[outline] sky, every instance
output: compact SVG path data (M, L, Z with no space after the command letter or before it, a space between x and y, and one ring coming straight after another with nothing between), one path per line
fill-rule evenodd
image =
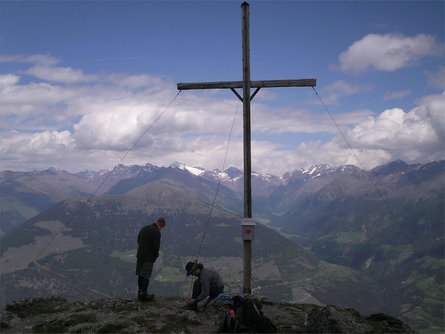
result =
M111 170L118 164L167 166L176 161L210 170L232 167L243 169L243 107L238 98L228 89L177 91L177 82L242 81L242 64L241 1L16 1L0 0L0 170L29 171L51 167L72 172L87 170ZM317 87L262 88L251 102L252 170L264 174L282 175L287 172L320 164L339 166L352 164L366 170L399 159L411 164L442 160L445 155L445 114L444 1L250 1L250 50L251 80L317 79Z

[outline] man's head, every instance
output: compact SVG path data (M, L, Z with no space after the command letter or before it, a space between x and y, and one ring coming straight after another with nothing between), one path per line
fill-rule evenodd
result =
M188 262L186 265L185 269L187 273L187 276L194 275L194 276L198 276L201 270L202 268L203 270L203 266L201 263L197 263L196 261L194 262Z
M159 217L155 223L159 228L160 229L161 229L166 226L166 223L164 218L160 217L160 219Z

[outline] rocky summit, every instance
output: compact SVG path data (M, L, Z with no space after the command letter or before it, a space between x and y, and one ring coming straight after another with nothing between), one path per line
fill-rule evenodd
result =
M191 311L184 308L185 302L183 298L156 296L153 302L141 303L136 300L113 298L97 300L86 303L77 302L69 303L66 299L59 297L35 298L21 299L8 304L1 312L1 333L18 333L36 332L43 333L93 333L135 333L139 332L158 333L213 333L217 332L224 314L229 308L229 304L225 302L213 302L205 307L200 307L198 311ZM406 324L399 320L384 314L376 314L369 316L363 316L353 309L339 307L330 305L326 306L307 304L279 303L273 303L266 300L256 300L256 304L269 319L277 326L277 333L414 333Z

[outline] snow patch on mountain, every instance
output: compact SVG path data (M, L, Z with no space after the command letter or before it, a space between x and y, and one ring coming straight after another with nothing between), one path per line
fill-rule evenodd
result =
M234 176L229 173L226 172L228 171L223 171L215 170L214 173L217 178L222 181L229 182L235 182L239 180L242 176L243 175L240 175Z
M170 165L171 168L178 168L182 170L186 170L187 171L194 175L198 176L202 176L206 171L206 170L200 167L192 167L177 161Z
M302 174L308 174L314 176L319 176L326 173L334 172L337 168L337 167L326 164L322 165L315 165L310 168L311 169L305 170L301 170L302 172Z

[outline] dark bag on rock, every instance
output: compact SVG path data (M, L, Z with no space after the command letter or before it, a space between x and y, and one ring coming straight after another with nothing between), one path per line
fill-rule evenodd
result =
M265 316L257 307L254 301L248 299L243 295L238 295L232 298L231 309L224 313L220 328L218 333L276 333L277 329L270 319Z

